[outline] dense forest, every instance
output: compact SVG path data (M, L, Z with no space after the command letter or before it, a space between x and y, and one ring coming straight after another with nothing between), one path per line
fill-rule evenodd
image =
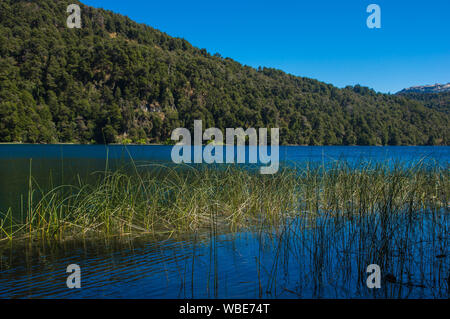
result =
M194 119L202 119L205 127L279 127L281 144L333 145L413 145L436 144L447 145L449 140L449 120L448 103L435 106L433 98L421 100L416 97L381 94L365 87L357 86L342 89L311 79L290 75L278 70L269 68L251 68L219 54L210 54L204 49L195 48L184 39L174 38L148 26L136 23L121 15L80 4L82 12L82 29L69 29L66 25L68 5L78 1L48 0L31 1L17 0L1 0L0 5L0 142L49 143L166 143L175 127L192 128Z
M449 114L450 112L450 92L430 93L424 93L412 92L410 93L400 93L397 95L403 96L410 99L416 100L422 103L427 107Z

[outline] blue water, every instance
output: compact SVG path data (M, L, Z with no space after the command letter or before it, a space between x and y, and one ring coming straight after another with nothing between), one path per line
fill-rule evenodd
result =
M301 162L310 161L315 162L343 160L354 162L362 160L379 162L384 161L392 161L415 162L421 160L448 163L450 159L450 147L445 146L331 146L279 146L280 162ZM130 145L126 146L118 145L28 145L0 145L0 159L26 159L30 158L39 159L101 159L127 159L132 158L137 160L171 161L171 154L172 146L148 145L144 146Z
M211 234L207 232L180 238L160 241L145 237L106 244L102 242L67 243L53 247L40 247L29 250L22 247L0 246L0 298L400 298L448 298L446 279L450 275L448 240L448 213L442 219L425 218L408 230L410 258L400 263L397 253L404 243L404 238L396 237L397 230L406 224L407 216L400 216L391 224L393 237L388 238L392 256L386 270L401 275L400 284L383 283L382 289L372 291L365 286L365 267L369 261L358 249L359 237L367 239L352 223L342 229L333 229L333 223L325 225L321 234L326 236L322 254L314 243L316 233L307 231L298 232L295 220L283 230L248 231L231 234ZM21 200L20 195L26 195L30 171L35 181L44 187L76 182L77 178L85 178L107 166L121 165L130 159L155 163L170 163L171 146L107 146L57 145L0 145L0 212L9 207L18 207ZM437 164L447 169L450 158L450 147L318 147L280 146L280 161L290 164L316 163L321 164L342 160L352 163L366 161L383 163L399 161L411 165L420 161ZM74 263L80 265L82 272L82 289L68 289L66 285L66 266Z
M185 239L156 241L150 238L140 238L133 241L105 245L101 242L67 243L58 247L37 248L24 254L19 247L13 252L0 250L0 298L162 298L166 299L189 298L309 298L448 298L449 294L446 281L450 268L448 257L448 247L435 243L441 240L426 228L435 228L435 224L429 222L418 225L422 230L409 233L411 243L404 261L394 253L403 245L403 239L390 238L388 244L393 253L387 264L383 266L384 275L391 272L397 274L398 284L383 281L380 289L367 289L365 282L367 277L366 267L374 261L366 255L369 250L359 251L358 230L350 226L340 230L328 225L330 232L325 232L325 246L313 242L317 232L305 230L301 232L292 224L280 232L263 231L213 235L206 233ZM67 277L66 269L69 264L78 264L81 269L81 289L67 289L65 281ZM383 244L381 238L370 245L379 250ZM446 253L446 258L435 257Z
M77 184L79 178L85 181L94 177L93 173L104 171L106 167L111 168L122 167L132 160L139 165L144 166L150 164L177 165L172 163L171 156L172 146L139 146L131 145L127 146L117 145L108 146L102 145L5 145L0 145L0 212L6 211L10 206L18 210L24 202L28 189L30 173L37 185L44 190L58 185ZM447 168L450 160L450 147L435 146L431 147L423 146L389 146L385 147L369 146L280 146L279 153L280 165L295 165L300 166L306 164L328 165L338 161L345 161L351 165L368 162L392 165L399 162L405 165L414 165L419 162L427 163ZM248 162L248 147L245 147L246 163Z

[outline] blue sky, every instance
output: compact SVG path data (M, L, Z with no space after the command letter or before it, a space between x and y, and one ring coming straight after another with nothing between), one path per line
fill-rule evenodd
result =
M184 38L195 46L206 49L211 53L219 52L222 56L233 58L241 63L255 67L264 66L277 68L292 74L314 78L340 87L357 84L371 87L378 91L395 93L403 88L416 85L450 82L450 0L369 0L346 0L298 1L232 0L224 1L204 0L194 1L146 0L81 0L85 4L110 10L125 15L138 22L147 24L172 36ZM369 29L366 25L366 7L373 2L381 7L381 29Z

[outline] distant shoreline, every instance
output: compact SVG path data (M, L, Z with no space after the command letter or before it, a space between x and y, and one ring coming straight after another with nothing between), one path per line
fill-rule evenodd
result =
M155 143L137 144L133 143L123 144L116 143L108 144L99 144L91 143L93 144L70 143L29 143L7 142L0 142L0 146L3 145L75 145L79 146L83 145L90 146L173 146L176 144L165 144ZM416 145L341 145L343 144L337 145L318 145L296 144L281 144L278 146L284 146L295 147L299 146L308 147L322 147L327 146L334 147L332 146L339 147L353 147L357 146L364 147L393 147L393 146L397 147L401 146L408 147L414 147L418 146L425 147L434 147L438 146L443 147L450 146L448 145L420 145L422 144ZM225 144L220 144L214 146L228 146ZM208 144L202 144L202 146L206 146Z

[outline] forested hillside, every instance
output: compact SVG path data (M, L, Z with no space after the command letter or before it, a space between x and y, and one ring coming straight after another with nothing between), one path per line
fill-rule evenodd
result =
M55 143L59 142L92 143L132 142L139 143L165 143L170 137L171 131L177 127L192 127L194 119L203 119L205 127L280 127L281 143L318 145L325 144L364 145L449 144L449 114L438 108L428 108L421 102L401 96L381 94L367 88L358 86L342 89L311 79L293 76L278 70L267 68L255 69L194 47L185 40L171 37L146 25L138 24L121 15L81 5L82 13L82 29L70 29L66 27L67 5L77 1L47 0L30 1L18 0L0 0L0 142Z
M421 93L413 92L411 93L399 93L399 95L403 96L410 99L416 100L422 103L427 107L449 114L450 112L450 92L430 93Z

